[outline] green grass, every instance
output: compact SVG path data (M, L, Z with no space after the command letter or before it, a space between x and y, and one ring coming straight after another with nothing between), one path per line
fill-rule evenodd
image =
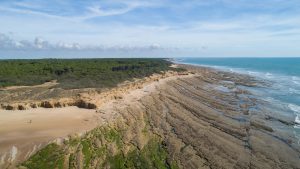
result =
M67 88L94 88L113 87L117 85L117 84L126 80L131 80L134 78L139 78L148 76L154 73L159 73L162 71L171 70L176 70L181 71L181 69L175 69L169 67L171 63L163 59L43 59L39 60L0 60L0 87L3 87L15 85L35 85L44 83L53 80L58 80L59 84L58 87Z
M79 151L78 147L82 147L83 161L81 161L84 169L91 168L91 164L94 159L100 161L103 168L108 166L112 169L178 169L177 163L174 161L168 161L168 152L166 147L162 143L161 139L154 135L147 144L140 150L136 147L133 147L125 156L121 151L124 145L122 141L122 131L116 129L111 127L100 127L90 131L84 138L73 138L66 142L64 146L59 146L55 144L51 144L47 146L21 165L26 167L29 169L59 169L63 168L64 158L69 158L69 168L76 168L77 164L76 155ZM106 142L99 147L95 145L95 140L103 138ZM116 154L111 154L108 147L113 144L117 149ZM74 150L68 157L63 150L67 148Z
M84 168L88 168L89 163L90 165L92 155L92 151L90 150L91 146L90 142L88 142L90 141L85 139L81 141L81 144L83 148L82 147L82 152L84 156Z
M75 147L73 146L79 145L77 144L81 141L80 140L79 138L70 138L70 140L69 141L65 141L66 144L70 144L68 145Z
M64 153L62 149L57 144L51 143L53 144L50 144L35 154L35 155L30 158L25 162L22 165L30 169L55 169L55 168L59 169L63 169L64 155Z
M110 167L114 169L128 169L132 168L137 169L177 169L178 167L176 163L177 162L172 162L172 166L167 163L167 159L168 155L167 150L158 139L151 139L148 144L141 150L136 149L125 156L123 154L119 154L115 156L109 158Z
M121 137L121 133L114 129L110 128L102 128L101 132L104 136L107 141L111 142L115 142L118 147L120 148L122 145Z

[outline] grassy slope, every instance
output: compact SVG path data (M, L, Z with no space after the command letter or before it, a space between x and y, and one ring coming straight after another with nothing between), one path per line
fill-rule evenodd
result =
M93 87L97 88L108 87L112 87L121 82L135 78L145 77L155 73L172 69L169 67L171 63L163 59L44 59L40 60L4 60L0 61L0 87L19 85L37 85L52 80L58 80L59 84L59 87L66 88L86 88Z
M168 153L166 148L159 137L155 135L150 136L148 143L140 150L136 147L134 145L126 155L122 151L125 145L122 141L123 137L122 130L106 127L101 127L95 129L88 133L82 138L73 138L67 142L62 147L55 144L51 144L47 146L21 165L29 169L35 169L39 168L48 169L71 169L80 166L86 169L89 168L100 168L125 169L177 169L178 167L175 161L168 161ZM112 146L116 149L113 154L110 150ZM100 145L96 143L101 140L102 144ZM95 160L98 163L95 165ZM63 165L67 162L67 165Z

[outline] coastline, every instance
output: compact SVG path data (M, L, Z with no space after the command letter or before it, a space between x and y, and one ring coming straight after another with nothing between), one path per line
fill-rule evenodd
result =
M251 91L254 96L266 104L260 105L270 113L273 119L287 119L291 121L290 119L293 118L293 122L291 122L289 126L275 125L274 127L284 131L291 130L298 139L298 143L300 146L300 108L299 103L300 95L300 79L298 75L298 69L295 69L299 60L292 58L288 58L289 60L284 60L284 58L256 58L258 59L250 58L218 58L218 60L206 58L202 59L183 58L174 62L174 63L191 65L215 69L227 72L240 74L253 77L260 81L263 81L266 85L257 87L246 87L246 90ZM293 128L290 127L293 123ZM289 63L291 64L286 64L285 62ZM258 66L260 65L266 65L264 66Z
M154 135L165 142L169 156L169 161L176 161L180 168L296 168L300 166L299 158L300 152L299 146L296 139L289 133L285 133L274 127L273 123L280 123L283 125L292 125L291 119L277 119L266 112L262 112L257 106L264 103L253 97L252 93L239 86L245 86L250 87L264 85L266 84L250 76L241 75L236 73L225 72L214 69L187 65L178 65L190 71L181 75L175 74L153 78L145 83L140 83L127 88L130 90L120 90L120 93L114 91L110 98L105 102L102 101L97 107L98 116L103 117L100 126L113 126L118 129L122 129L121 139L123 147L127 151L121 151L125 155L136 146L141 150ZM98 97L91 97L85 95L89 101L102 100ZM147 136L142 134L145 127L147 128ZM65 148L71 145L65 144L60 145ZM115 150L112 154L118 154L120 150ZM137 143L132 146L132 142Z

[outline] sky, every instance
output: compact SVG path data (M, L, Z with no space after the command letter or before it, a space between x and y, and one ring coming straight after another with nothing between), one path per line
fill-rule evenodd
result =
M58 57L66 58L85 57L300 57L300 0L146 0L34 0L0 0L0 59L13 58L35 58Z

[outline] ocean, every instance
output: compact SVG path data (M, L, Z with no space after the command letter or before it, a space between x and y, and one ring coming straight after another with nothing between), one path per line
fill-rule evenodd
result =
M248 88L254 95L258 97L262 100L270 103L271 107L269 105L268 109L279 116L283 116L294 119L295 123L294 127L286 127L285 130L293 130L294 135L300 140L300 58L176 58L174 62L210 67L226 71L234 72L249 75L261 80L268 82L272 86L263 88ZM298 145L300 142L298 140Z

